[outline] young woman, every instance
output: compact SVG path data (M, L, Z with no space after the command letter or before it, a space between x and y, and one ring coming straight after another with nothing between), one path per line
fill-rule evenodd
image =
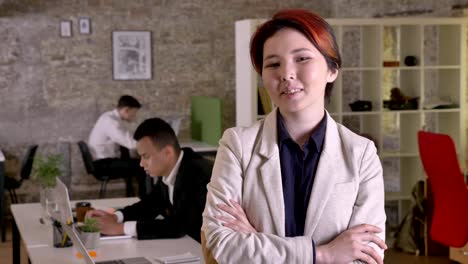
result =
M252 37L250 51L253 64L270 96L277 108L264 119L247 128L238 127L226 130L221 140L208 190L202 230L206 236L206 245L219 263L347 263L355 261L363 261L369 263L383 263L385 228L384 195L382 168L373 142L352 132L332 119L325 109L325 103L329 100L341 63L339 52L331 27L319 15L303 10L283 10L274 15L272 19L263 24Z

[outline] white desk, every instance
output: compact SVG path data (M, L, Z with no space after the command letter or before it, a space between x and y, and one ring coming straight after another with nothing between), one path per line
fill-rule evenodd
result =
M55 248L52 244L52 227L48 224L42 224L38 221L41 214L41 209L39 203L31 204L18 204L12 205L12 213L18 230L22 237L30 259L33 264L49 263L80 263L73 254L77 251L72 247L64 248ZM100 241L100 245L97 251L97 256L96 261L139 256L144 256L150 259L157 257L182 254L188 252L200 257L200 263L204 263L202 254L201 245L190 237L186 236L178 239L160 239L150 240L124 239ZM117 199L111 199L89 200L93 207L121 207L138 201L138 198L119 198ZM13 251L17 250L17 260L14 253L13 263L20 263L19 254L19 246L16 250L13 244Z

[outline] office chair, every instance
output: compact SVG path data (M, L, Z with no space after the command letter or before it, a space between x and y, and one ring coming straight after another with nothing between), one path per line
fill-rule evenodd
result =
M216 260L214 258L210 249L207 248L206 241L206 237L204 231L201 231L200 236L201 234L201 239L202 251L204 259L206 264L218 264Z
M459 248L464 246L468 241L468 189L459 166L455 146L452 140L448 135L419 131L418 135L419 151L423 166L428 178L433 195L434 205L432 220L432 224L430 228L430 235L431 239L444 245Z
M87 144L83 141L79 141L78 144L83 160L87 173L93 175L97 180L101 182L101 185L99 193L99 198L104 198L106 190L107 184L109 180L118 179L124 179L126 182L126 195L131 197L133 193L133 189L131 181L131 173L129 168L124 164L112 168L101 166L100 160L94 161L93 160L91 153Z
M20 188L22 184L23 180L29 180L32 169L35 154L39 145L30 145L27 150L21 164L20 175L20 179L18 180L9 176L5 177L5 189L9 191L10 198L12 203L18 203L18 199L17 197L16 190Z
M20 178L19 180L5 175L4 188L9 191L10 200L13 205L19 202L17 197L16 190L20 188L22 184L23 180L29 180L32 169L35 154L39 145L32 145L28 147L28 148L21 162L20 173ZM1 213L0 222L2 230L2 242L5 242L6 238L5 221L4 223L3 207L0 215ZM3 199L2 203L4 206L4 195L0 199Z

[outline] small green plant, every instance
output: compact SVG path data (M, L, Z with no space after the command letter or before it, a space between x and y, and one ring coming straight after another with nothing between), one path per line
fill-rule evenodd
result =
M54 187L56 183L56 177L60 176L61 172L60 167L60 163L62 159L61 155L53 155L45 157L38 155L35 160L33 168L33 177L44 187Z
M86 232L91 233L99 232L100 230L99 226L98 225L98 220L95 218L90 217L85 219L83 225L80 227L82 232Z

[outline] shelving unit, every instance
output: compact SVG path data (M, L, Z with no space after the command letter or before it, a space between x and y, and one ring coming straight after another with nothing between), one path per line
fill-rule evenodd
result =
M331 103L326 107L334 119L359 134L366 134L374 139L383 165L386 196L386 206L389 228L396 227L411 207L411 191L416 182L424 179L425 175L419 156L417 140L417 132L422 129L450 135L455 142L461 166L464 166L466 140L465 107L466 67L465 63L466 35L466 20L462 18L380 18L378 19L328 19L334 30L343 60L343 66L335 83ZM259 78L251 65L249 54L249 46L250 38L258 25L266 20L260 19L237 21L235 25L236 51L236 126L248 126L261 117L257 113ZM397 86L405 96L419 97L417 109L409 110L390 110L384 107L383 100L390 100L390 90ZM364 112L353 112L348 105L356 100L372 101L372 111ZM457 105L448 109L428 109L424 107L437 97ZM417 65L407 67L404 62L407 56L417 57ZM398 62L397 67L383 67L383 61Z

